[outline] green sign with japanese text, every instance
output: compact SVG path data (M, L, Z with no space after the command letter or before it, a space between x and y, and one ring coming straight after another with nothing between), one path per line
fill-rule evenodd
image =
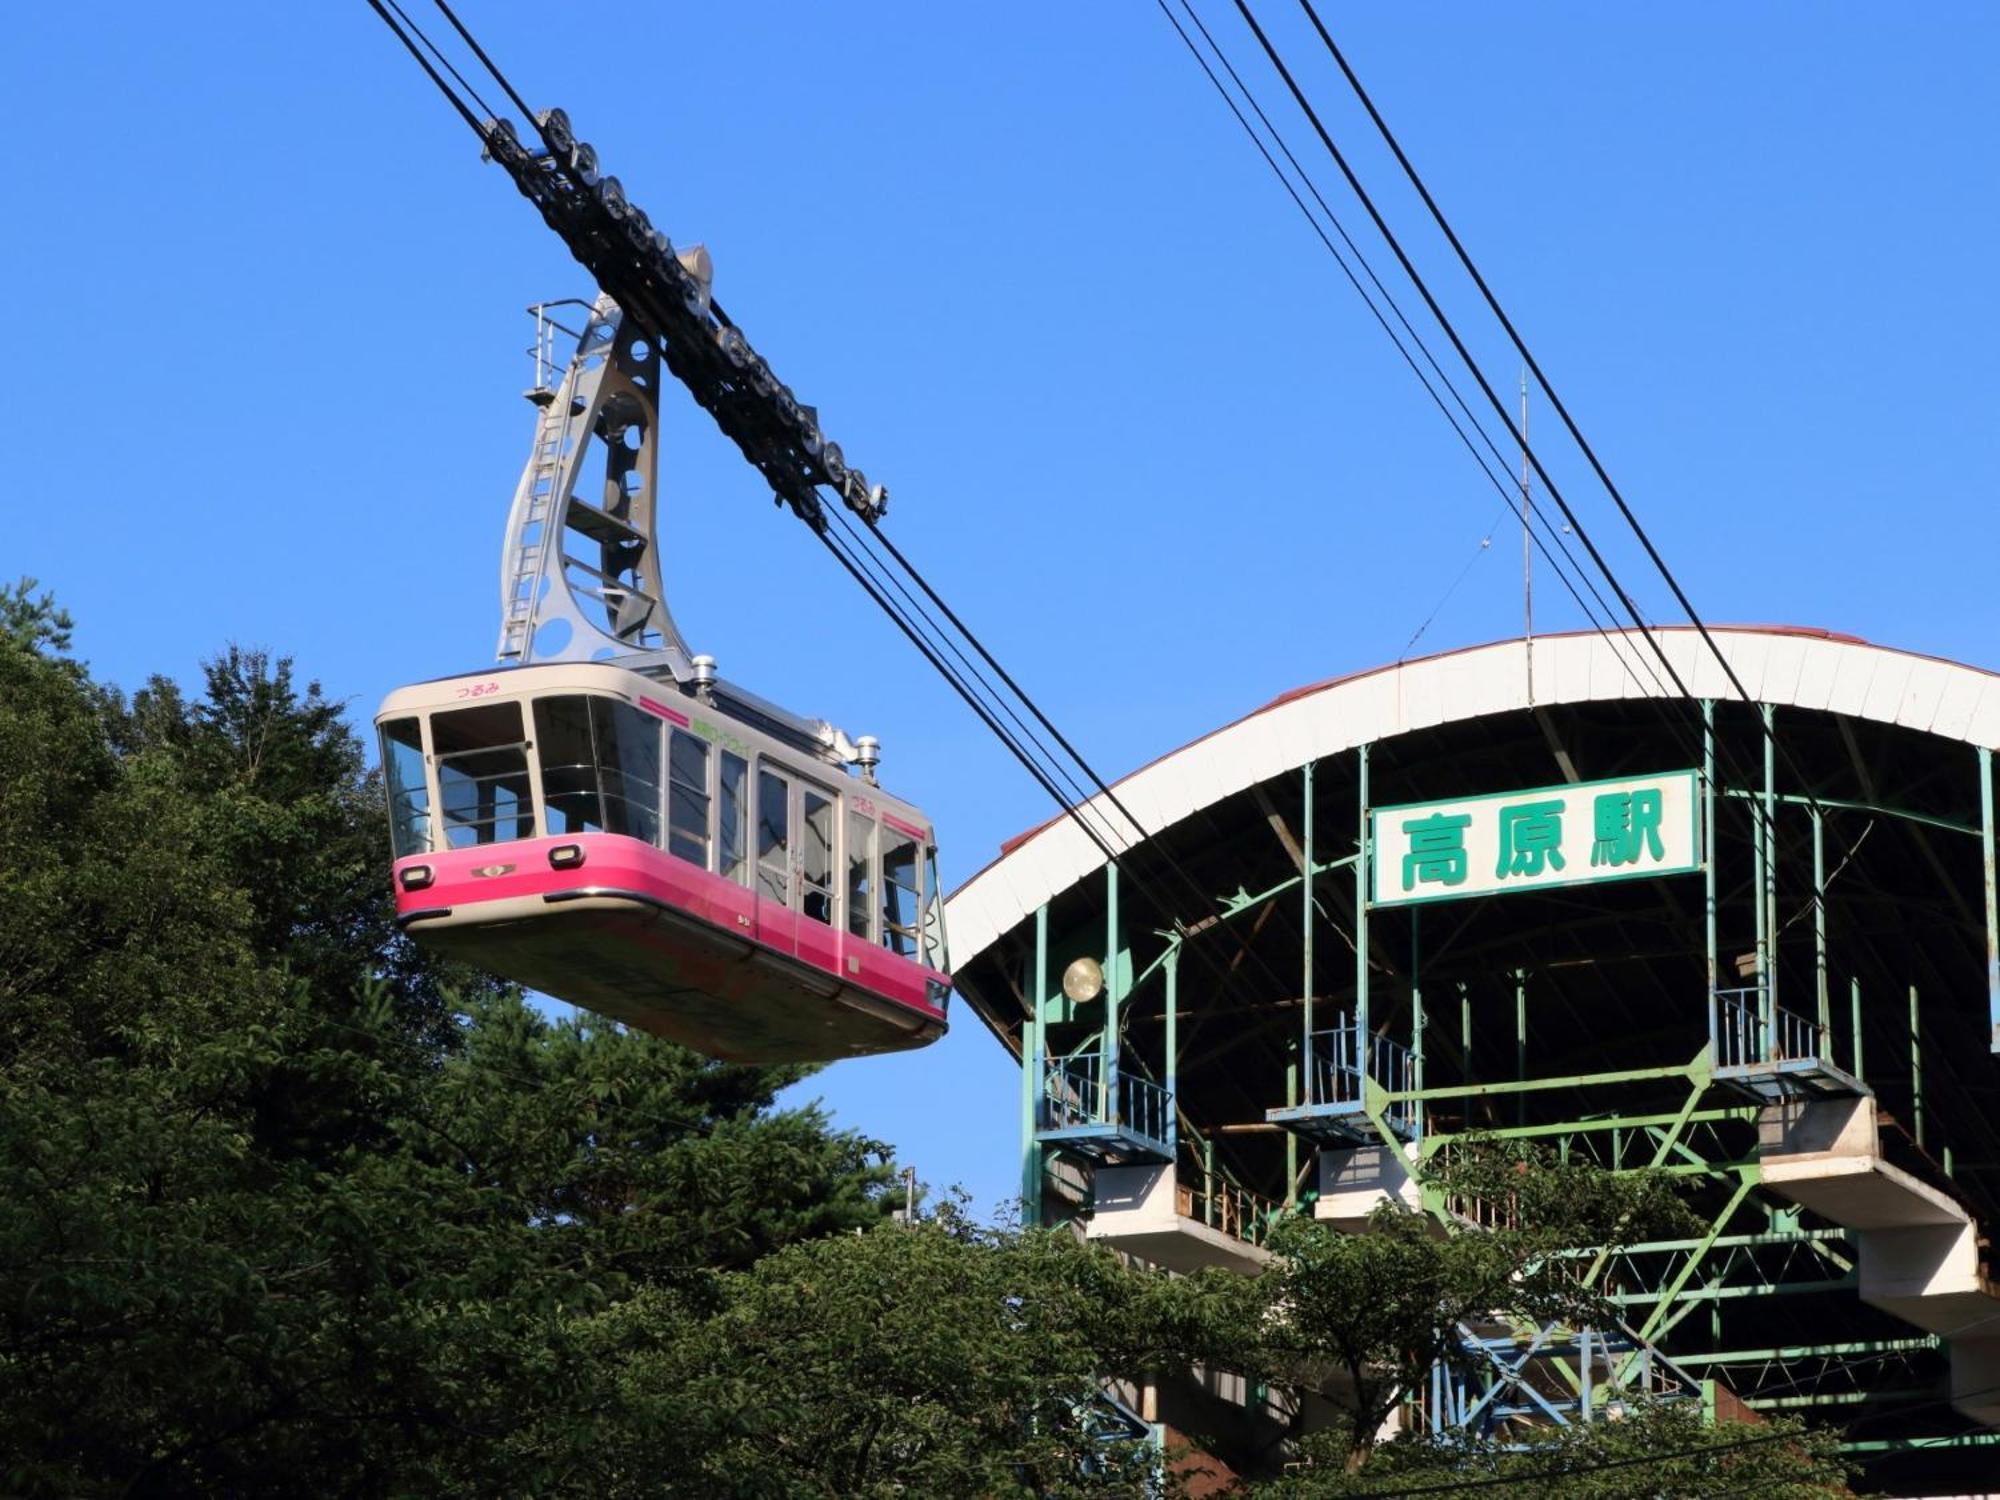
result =
M1699 773L1689 770L1370 810L1371 904L1386 906L1623 879L1694 873L1702 868Z

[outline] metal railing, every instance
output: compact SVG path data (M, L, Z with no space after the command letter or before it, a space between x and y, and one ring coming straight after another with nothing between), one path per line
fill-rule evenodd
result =
M1049 1058L1044 1072L1042 1106L1042 1124L1044 1129L1065 1129L1101 1121L1102 1092L1099 1080L1102 1058L1093 1051Z
M1461 1191L1446 1192L1443 1197L1444 1208L1461 1220L1486 1230L1512 1230L1520 1227L1518 1195L1512 1192L1491 1196ZM1447 1139L1432 1153L1429 1165L1431 1171L1449 1179L1468 1149L1463 1142Z
M1310 1063L1307 1073L1306 1104L1359 1106L1365 1102L1365 1079L1372 1079L1388 1093L1405 1093L1415 1090L1415 1061L1411 1048L1386 1036L1364 1032L1350 1015L1342 1012L1333 1027L1313 1033L1310 1042ZM1395 1101L1388 1106L1384 1115L1398 1128L1414 1130L1417 1122L1412 1101Z
M1711 1023L1716 1066L1740 1068L1775 1062L1823 1057L1821 1028L1815 1020L1774 1004L1768 1019L1764 1012L1764 991L1762 986L1715 991Z
M1168 1090L1145 1078L1122 1070L1117 1073L1115 1099L1107 1099L1104 1086L1102 1053L1092 1050L1049 1058L1044 1078L1042 1113L1043 1129L1059 1130L1088 1125L1118 1126L1148 1141L1164 1144L1168 1139L1174 1104Z
M1176 1181L1176 1213L1248 1243L1261 1245L1267 1242L1272 1229L1286 1212L1282 1204L1239 1186L1214 1167L1211 1153L1196 1149L1193 1142L1183 1142L1193 1159L1193 1177Z

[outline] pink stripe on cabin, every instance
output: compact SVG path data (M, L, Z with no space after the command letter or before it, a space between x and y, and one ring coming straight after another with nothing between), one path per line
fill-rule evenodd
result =
M638 701L640 708L665 718L682 727L687 727L690 721L687 716L671 708L648 697L641 696Z
M759 901L751 890L639 841L617 834L554 835L405 857L394 862L396 872L417 864L433 869L433 884L412 892L394 882L398 912L407 915L428 909L447 908L461 920L476 919L483 904L592 888L646 896L736 937L748 937L814 970L942 1023L945 1011L930 1000L926 979L948 987L951 976L780 907L764 916L771 903ZM547 865L547 850L566 843L585 849L585 863L558 870ZM923 832L897 820L897 826L921 837Z
M890 813L884 812L881 819L884 823L921 841L927 843L929 839L928 830L903 820Z

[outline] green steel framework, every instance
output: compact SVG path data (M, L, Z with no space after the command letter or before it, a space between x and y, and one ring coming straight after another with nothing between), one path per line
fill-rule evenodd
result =
M1759 1164L1741 1145L1763 1102L1801 1082L1778 1067L1781 1026L1812 1041L1808 1083L1826 1092L1865 1092L1890 1079L1910 1100L1910 1130L1920 1151L1927 1137L1921 988L1908 985L1908 1056L1865 1057L1861 981L1853 978L1839 1007L1831 970L1826 819L1830 811L1861 813L1981 841L1989 1043L2000 1051L2000 893L1996 892L1992 751L1975 749L1980 821L1975 825L1871 799L1838 799L1779 788L1774 745L1782 725L1772 706L1759 706L1764 748L1761 786L1724 786L1717 773L1715 704L1701 703L1704 966L1712 1034L1699 1052L1648 1067L1545 1076L1534 1073L1528 1020L1535 986L1527 969L1513 971L1513 1077L1472 1078L1474 1007L1461 980L1455 1007L1426 1007L1419 971L1415 910L1401 909L1410 926L1406 1086L1386 1087L1368 1066L1350 1138L1386 1149L1413 1177L1470 1131L1445 1128L1452 1107L1476 1100L1512 1103L1512 1124L1482 1124L1477 1135L1534 1141L1620 1169L1645 1166L1696 1179L1708 1218L1700 1235L1629 1246L1615 1254L1579 1249L1587 1277L1625 1317L1625 1367L1697 1330L1705 1347L1672 1357L1713 1402L1718 1378L1758 1410L1808 1410L1845 1423L1899 1407L1935 1407L1941 1340L1904 1328L1902 1335L1730 1348L1731 1308L1745 1300L1853 1294L1856 1260L1845 1230L1807 1227L1797 1209L1758 1192ZM1045 1217L1052 1163L1076 1141L1051 1139L1051 1026L1097 1023L1065 1060L1093 1053L1097 1127L1123 1128L1119 1077L1147 1071L1125 1046L1134 1008L1161 1006L1163 1067L1144 1083L1164 1095L1164 1125L1095 1159L1170 1163L1184 1215L1255 1244L1279 1215L1308 1202L1299 1129L1286 1131L1283 1194L1255 1190L1229 1169L1215 1138L1180 1107L1180 970L1189 948L1283 900L1297 900L1301 923L1300 1028L1287 1049L1282 1117L1313 1109L1317 933L1330 928L1354 951L1352 1031L1371 1048L1388 1023L1372 1014L1368 884L1371 745L1354 750L1357 802L1353 851L1322 861L1316 846L1316 763L1298 768L1303 818L1296 874L1260 891L1222 895L1210 920L1136 935L1120 925L1119 864L1105 866L1102 1001L1070 1002L1053 981L1049 906L1039 908L1021 985L1029 1014L1022 1027L1022 1203L1029 1223ZM1778 819L1803 815L1811 824L1811 1014L1780 1004ZM1753 948L1741 991L1724 986L1718 940L1718 811L1737 802L1749 806ZM1621 1396L1616 1377L1592 1390L1591 1362L1541 1329L1515 1330L1519 1346L1538 1345L1586 1418ZM1884 1438L1856 1430L1846 1447L1867 1456L2000 1443L2000 1433L1949 1431ZM1564 1110L1563 1097L1638 1084L1667 1092L1669 1104L1637 1113ZM1717 1037L1718 1007L1744 993L1753 1007L1749 1053ZM1320 897L1323 879L1346 870L1353 880L1353 921L1344 928ZM1434 1039L1456 1029L1460 1077L1444 1076ZM1441 1217L1457 1208L1423 1187L1422 1209ZM1956 1184L1953 1142L1944 1143L1942 1172Z

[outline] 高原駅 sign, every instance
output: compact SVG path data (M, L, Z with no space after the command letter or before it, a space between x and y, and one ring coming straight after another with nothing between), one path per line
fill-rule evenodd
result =
M1383 906L1697 871L1702 867L1699 773L1689 770L1370 810L1371 902Z

